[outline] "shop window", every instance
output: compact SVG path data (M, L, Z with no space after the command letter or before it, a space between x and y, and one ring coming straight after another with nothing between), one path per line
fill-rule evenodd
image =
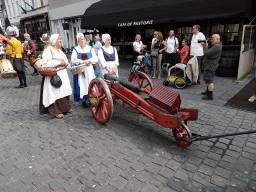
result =
M212 27L212 34L216 33L220 34L224 33L224 27L225 29L224 25L218 24L214 25Z
M225 33L226 41L228 42L232 42L237 43L238 41L238 40L239 24L227 24L225 28Z

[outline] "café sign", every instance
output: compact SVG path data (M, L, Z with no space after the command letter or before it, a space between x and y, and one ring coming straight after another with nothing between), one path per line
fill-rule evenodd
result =
M118 23L118 27L133 26L146 25L153 24L153 20L148 20L150 21L140 21L132 22L122 23Z

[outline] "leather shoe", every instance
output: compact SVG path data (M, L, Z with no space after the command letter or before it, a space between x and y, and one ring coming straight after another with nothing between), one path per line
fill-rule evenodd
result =
M208 94L204 96L201 98L204 100L213 100L213 95L212 94Z
M16 87L14 88L24 88L24 85L20 85Z
M192 85L197 85L197 82L193 82Z
M201 95L205 95L209 94L208 91L209 90L205 90L207 91L201 92Z
M28 85L26 84L24 84L24 87L28 87Z
M39 75L39 73L34 72L30 75L35 76Z

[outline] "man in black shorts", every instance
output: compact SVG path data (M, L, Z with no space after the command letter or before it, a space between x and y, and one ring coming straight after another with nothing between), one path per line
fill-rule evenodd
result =
M203 95L205 95L201 98L204 100L213 100L213 95L214 83L213 85L214 74L218 66L219 61L221 56L222 50L222 44L220 41L220 36L217 34L213 34L211 38L211 47L210 45L209 47L207 42L203 44L204 50L204 57L203 61L204 73L203 79L205 82L207 87L206 91L201 93Z

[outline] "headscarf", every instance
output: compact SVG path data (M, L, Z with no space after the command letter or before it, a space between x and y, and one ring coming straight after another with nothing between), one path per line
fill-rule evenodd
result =
M84 37L83 33L79 33L76 35L77 41L78 42L79 37Z
M57 40L60 35L61 34L52 34L50 38L50 42L53 46L55 44Z
M110 37L110 35L108 34L103 34L102 36L102 40L104 44L105 44L108 37Z

